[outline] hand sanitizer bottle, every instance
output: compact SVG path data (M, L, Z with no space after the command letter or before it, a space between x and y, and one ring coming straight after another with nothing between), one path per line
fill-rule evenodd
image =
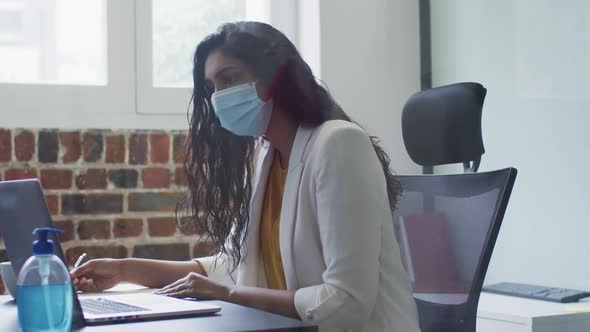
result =
M53 254L53 242L47 238L48 232L59 233L64 233L60 230L51 228L36 228L32 233L38 236L38 240L33 243L33 255L25 263L19 274L17 282L18 306L18 316L20 326L23 332L36 331L49 331L53 332L64 331L70 331L72 320L73 296L70 275L66 267L58 257Z

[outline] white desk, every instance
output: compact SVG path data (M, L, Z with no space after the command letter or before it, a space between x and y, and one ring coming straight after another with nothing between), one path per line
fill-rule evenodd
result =
M579 302L566 304L499 295L482 292L480 298L477 315L477 332L583 332L590 332L590 299L584 299Z

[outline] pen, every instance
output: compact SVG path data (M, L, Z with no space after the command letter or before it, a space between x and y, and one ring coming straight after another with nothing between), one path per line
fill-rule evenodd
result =
M81 254L77 260L74 265L74 269L78 268L82 262L83 260L87 255L88 254L84 253L82 255Z

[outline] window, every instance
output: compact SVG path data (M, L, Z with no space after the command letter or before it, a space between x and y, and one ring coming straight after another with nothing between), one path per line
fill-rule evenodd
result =
M151 18L152 42L152 85L158 87L173 87L180 86L189 88L192 84L192 54L197 43L224 22L242 20L246 19L246 0L219 0L214 2L205 0L152 0Z
M192 78L192 59L195 47L199 41L212 32L222 23L230 21L237 21L246 19L246 0L221 0L217 1L199 0L152 0L137 2L137 74L137 92L138 112L150 114L186 114L187 109L191 94Z
M0 3L0 82L27 83L75 84L84 85L105 85L107 76L106 67L106 37L105 0L92 0L81 2L75 0L41 1L7 0Z
M207 35L216 30L219 25L225 22L248 20L267 22L282 30L291 40L296 41L296 0L284 0L272 2L268 0L150 0L152 1L137 1L137 20L136 24L137 38L137 111L142 114L186 114L192 90L192 59L197 43Z
M2 0L0 4L0 15L11 18L0 23L0 47L12 49L8 53L0 52L0 57L19 57L6 63L4 58L0 65L0 110L3 114L3 126L12 127L111 128L113 124L111 114L121 115L122 122L132 120L135 111L134 88L134 54L133 50L134 40L133 21L128 19L134 17L134 5L133 1L93 0L81 2L74 0Z
M75 0L1 0L0 5L0 111L6 112L2 126L16 127L103 128L186 128L186 114L191 94L192 76L192 58L196 44L206 35L212 32L223 22L248 19L269 22L284 32L296 42L296 0L271 1L264 0L89 0L82 2Z

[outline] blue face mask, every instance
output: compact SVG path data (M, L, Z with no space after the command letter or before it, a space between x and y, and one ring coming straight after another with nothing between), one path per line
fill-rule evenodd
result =
M258 137L264 134L268 126L272 109L272 100L265 102L261 100L258 96L256 88L256 84L252 82L235 86L212 94L211 100L214 110L221 123L222 127L239 136L249 136Z

